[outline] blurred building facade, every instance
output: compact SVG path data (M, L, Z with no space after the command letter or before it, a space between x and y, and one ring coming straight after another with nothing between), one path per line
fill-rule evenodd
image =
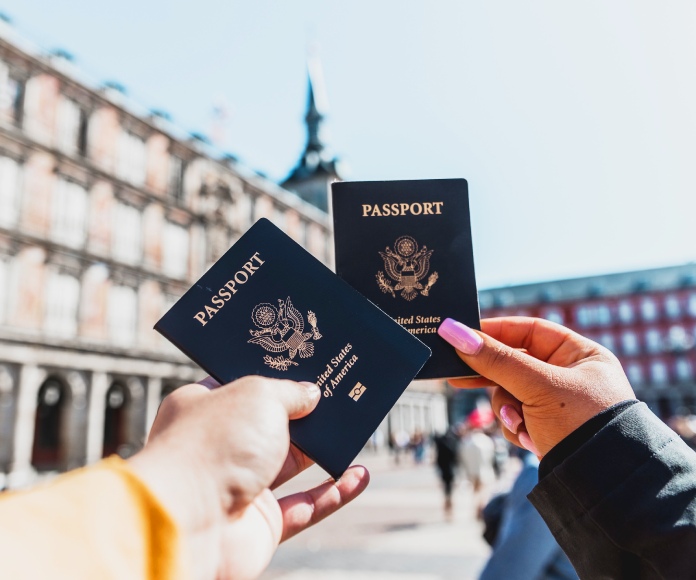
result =
M682 413L696 414L696 263L669 267L491 289L480 292L481 317L521 315L544 318L567 326L603 345L618 357L638 398L644 401L663 419Z
M96 88L83 80L66 53L46 54L23 43L5 21L0 23L0 480L0 487L22 487L41 476L81 466L116 452L127 457L142 445L162 398L178 386L202 378L202 371L152 329L155 322L203 272L260 217L268 218L327 265L332 266L333 247L330 218L325 209L328 184L336 175L323 175L324 207L318 194L306 195L316 206L238 163L234 158L216 156L201 138L179 137L163 113L140 113L116 83ZM443 394L425 389L426 393L407 393L394 411L400 424L428 426ZM309 149L316 148L320 120L308 114ZM308 188L298 174L293 184L297 190L317 191L317 174L307 173ZM310 104L315 100L310 80Z
M162 116L133 114L118 87L92 88L79 80L65 56L34 54L0 38L0 471L8 475L9 486L23 485L37 472L69 470L117 451L127 454L141 445L163 395L182 384L201 377L201 372L151 328L157 319L258 218L267 217L326 264L331 262L331 231L329 215L229 159L218 160L207 153L201 140L174 138Z

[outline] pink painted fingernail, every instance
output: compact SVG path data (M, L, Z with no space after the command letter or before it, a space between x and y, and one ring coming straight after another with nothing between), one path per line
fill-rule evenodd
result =
M464 354L473 355L477 354L480 350L484 340L477 333L467 326L450 318L446 318L441 324L438 329L438 334L449 343Z
M215 389L221 386L215 379L210 376L208 376L203 379L197 382L210 390L211 390Z
M522 431L518 435L518 439L520 444L526 449L531 452L538 457L540 457L540 454L536 446L531 439L527 432Z
M522 418L514 407L510 405L503 405L500 410L501 419L505 425L512 433L516 434L519 426L522 422Z

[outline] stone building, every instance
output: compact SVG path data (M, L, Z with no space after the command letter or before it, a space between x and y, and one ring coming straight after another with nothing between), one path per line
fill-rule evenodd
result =
M330 266L332 242L329 215L229 158L215 158L201 139L181 138L161 114L141 113L114 84L98 88L85 82L65 54L48 55L25 44L3 21L0 31L0 475L6 487L22 486L40 475L80 466L117 451L126 456L141 445L162 397L172 389L202 376L202 372L152 329L154 323L193 282L259 217L268 218Z
M127 457L142 445L162 398L173 389L202 377L202 371L152 329L155 322L202 273L258 219L265 216L326 264L332 267L333 245L326 197L330 181L338 177L333 159L327 166L319 130L322 118L314 107L316 76L310 76L308 143L299 165L309 168L312 152L319 152L319 171L294 172L290 185L313 204L238 163L233 157L216 155L203 139L180 134L163 113L141 111L115 82L99 86L84 80L66 53L47 54L27 43L0 19L0 487L18 488L50 474L87 464L115 452ZM442 393L410 389L394 412L395 421L410 427L440 424Z

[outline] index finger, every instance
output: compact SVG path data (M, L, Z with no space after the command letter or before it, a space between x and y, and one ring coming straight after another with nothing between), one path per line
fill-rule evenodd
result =
M284 463L274 482L271 484L270 489L275 489L288 481L315 463L298 448L291 443L288 454Z
M593 343L575 332L561 325L544 319L516 316L481 319L481 330L489 336L502 343L513 348L525 349L528 354L541 361L560 366L567 366L587 356Z

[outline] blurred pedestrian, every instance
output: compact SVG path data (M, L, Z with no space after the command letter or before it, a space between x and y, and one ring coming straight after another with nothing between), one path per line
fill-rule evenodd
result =
M425 439L421 430L417 429L413 434L411 438L410 444L413 454L414 460L416 464L421 464L423 461L425 453Z
M444 495L444 507L445 515L450 517L452 512L452 494L455 477L456 468L458 463L458 452L459 442L458 429L451 427L443 434L437 435L434 440L436 455L435 462L442 484Z
M476 408L467 418L460 447L460 462L465 476L471 484L474 495L474 503L477 516L479 516L488 498L490 487L495 480L494 464L495 450L495 445L492 439L486 434L485 429L495 422L495 418L491 410Z
M500 479L500 478L505 470L510 458L510 445L504 437L500 428L496 422L487 432L491 438L494 444L494 453L493 466L496 479Z
M407 452L411 439L409 434L404 429L400 429L393 435L391 447L394 454L395 465L399 465L402 454Z

